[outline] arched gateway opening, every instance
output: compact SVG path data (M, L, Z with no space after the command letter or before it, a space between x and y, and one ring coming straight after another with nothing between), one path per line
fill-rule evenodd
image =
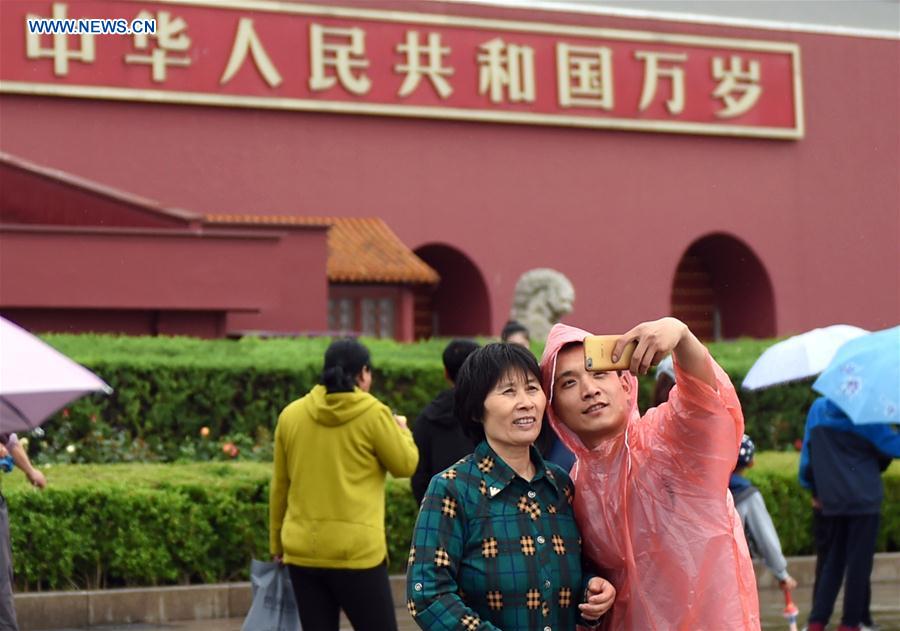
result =
M769 276L756 254L741 240L726 234L712 234L695 241L687 250L680 261L675 273L671 297L672 314L688 324L692 331L704 340L730 339L745 336L760 338L772 337L776 334L774 296Z
M415 254L438 272L441 278L437 288L422 290L416 293L415 306L415 335L417 339L438 336L464 336L487 335L491 334L490 304L487 288L481 272L467 256L451 246L440 244L428 244L415 250Z

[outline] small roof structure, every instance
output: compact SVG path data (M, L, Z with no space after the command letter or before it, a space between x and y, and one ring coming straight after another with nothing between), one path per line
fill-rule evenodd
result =
M327 240L328 246L327 274L329 282L336 283L423 284L434 285L440 281L439 274L407 247L387 225L384 221L378 218L356 218L310 217L284 215L206 214L204 223L222 225L309 226L330 226Z

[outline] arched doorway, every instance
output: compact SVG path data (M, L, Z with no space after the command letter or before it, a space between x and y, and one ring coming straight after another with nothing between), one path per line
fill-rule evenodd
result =
M435 290L428 289L417 292L415 303L415 334L417 339L435 336L463 336L486 335L491 334L490 304L487 288L480 271L466 255L451 246L440 244L429 244L414 250L416 254L439 273L441 280Z
M749 246L735 237L721 233L706 236L694 242L683 255L676 270L672 288L671 303L673 315L687 323L693 332L704 340L731 339L744 336L760 338L772 337L776 334L774 298L771 282L763 264Z

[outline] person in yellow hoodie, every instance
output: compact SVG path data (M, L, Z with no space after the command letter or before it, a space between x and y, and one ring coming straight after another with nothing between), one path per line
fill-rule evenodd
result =
M337 631L342 608L356 631L391 631L397 629L386 564L387 552L384 521L386 471L397 477L410 477L416 469L419 454L404 418L394 416L389 408L369 393L372 382L371 362L368 349L356 340L345 339L334 341L326 351L320 383L305 396L289 404L280 414L275 432L274 472L270 490L270 550L274 558L288 566L303 628L318 631Z

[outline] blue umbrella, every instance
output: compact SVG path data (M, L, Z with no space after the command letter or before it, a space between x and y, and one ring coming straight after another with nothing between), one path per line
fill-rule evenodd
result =
M833 360L814 383L812 388L839 406L855 424L886 423L900 423L900 326L859 337L849 341L839 348Z

